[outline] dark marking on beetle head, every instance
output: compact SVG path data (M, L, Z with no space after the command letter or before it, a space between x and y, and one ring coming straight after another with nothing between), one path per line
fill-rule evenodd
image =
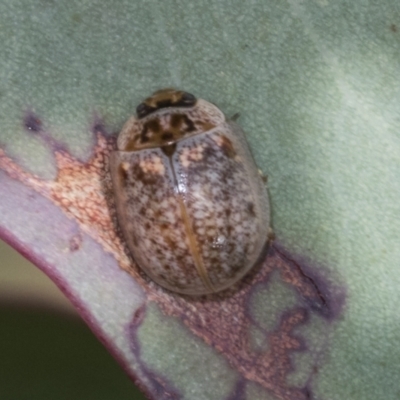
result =
M182 132L188 133L192 132L196 130L196 128L193 121L185 114L175 114L171 115L170 125L173 130L184 131Z
M172 139L173 139L174 136L173 133L169 132L164 132L161 136L162 141L166 141L167 142Z
M149 138L146 134L142 134L144 135L141 135L141 143L145 143L149 142L150 139Z
M197 100L195 96L187 92L182 91L170 88L157 91L151 96L138 105L136 111L138 119L143 118L152 113L160 109L170 107L180 107L184 108L193 107L196 103Z
M187 137L200 133L206 132L214 128L219 122L213 113L208 113L206 108L202 107L201 103L197 104L197 99L189 93L172 89L165 89L155 93L143 102L137 108L137 119L129 124L129 130L125 132L128 140L124 147L124 151L133 151L146 148L160 147L171 144ZM226 144L228 153L234 156L231 150L229 150L229 144ZM154 112L165 108L171 108L163 112ZM221 123L225 117L221 114Z
M29 131L36 133L42 131L43 128L41 119L34 113L30 112L25 115L24 120L24 127Z
M162 130L162 128L158 119L151 119L144 124L144 127L146 127L146 129L151 131L154 133L152 134L157 134L161 132Z
M183 115L181 114L173 114L171 117L170 123L171 127L175 129L180 127L182 123Z
M161 130L162 130L158 119L152 119L143 124L143 127L139 137L138 138L141 144L147 143L150 141L154 141L153 137L157 137L160 134Z
M136 113L138 118L142 118L146 116L155 111L156 110L152 107L151 107L144 103L140 103L137 107L136 109Z
M143 123L140 134L136 135L127 145L125 150L128 151L146 147L161 147L165 145L169 145L178 141L182 138L197 132L199 129L187 114L174 113L170 116L165 118L155 115Z

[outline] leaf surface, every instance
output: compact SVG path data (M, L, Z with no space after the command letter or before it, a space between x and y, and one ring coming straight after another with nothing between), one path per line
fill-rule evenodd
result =
M345 1L195 1L121 1L112 5L102 0L60 2L21 0L0 4L1 92L0 213L1 236L45 271L72 300L86 321L151 398L162 399L397 399L400 393L398 360L399 242L400 151L398 130L400 118L399 49L400 9L395 1ZM115 144L115 135L143 97L160 87L180 87L218 105L228 116L238 113L259 167L267 175L272 207L272 222L277 239L260 267L234 287L221 295L193 299L168 293L147 279L130 258L117 226L108 170L108 156Z

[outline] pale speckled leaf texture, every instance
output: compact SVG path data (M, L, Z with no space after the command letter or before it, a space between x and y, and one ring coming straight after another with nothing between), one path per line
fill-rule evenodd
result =
M288 400L400 399L400 328L399 309L400 211L400 4L394 0L323 0L115 1L4 0L0 2L0 214L1 236L35 263L53 279L75 304L84 319L151 399ZM238 112L258 166L267 175L276 239L262 263L238 285L219 295L197 298L174 295L158 287L142 274L129 256L115 220L115 211L108 170L108 156L115 144L115 135L141 99L163 87L179 87L216 104L229 116Z

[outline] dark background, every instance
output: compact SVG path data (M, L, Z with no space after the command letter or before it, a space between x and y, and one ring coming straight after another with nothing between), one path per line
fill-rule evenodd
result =
M75 312L69 302L54 284L44 274L5 243L0 241L0 400L44 400L48 399L67 400L94 400L119 399L141 400L145 398L133 384L122 369L95 337Z

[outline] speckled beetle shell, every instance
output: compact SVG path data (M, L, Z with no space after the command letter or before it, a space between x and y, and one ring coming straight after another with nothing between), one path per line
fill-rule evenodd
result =
M269 204L266 189L251 155L242 131L236 123L226 120L222 112L215 106L188 93L172 89L165 89L155 93L137 107L137 116L128 120L118 137L117 150L111 155L110 164L119 222L132 255L141 268L158 284L172 291L190 295L199 295L217 292L234 284L253 267L266 245L269 226Z

